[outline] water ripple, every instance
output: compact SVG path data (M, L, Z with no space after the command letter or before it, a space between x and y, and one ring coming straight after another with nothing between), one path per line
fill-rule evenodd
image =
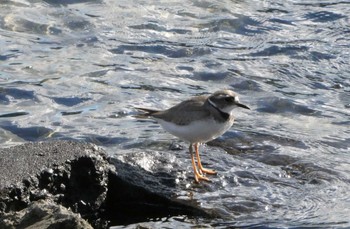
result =
M118 47L118 48L110 50L112 53L119 54L129 53L136 52L142 52L152 54L158 54L166 56L172 58L176 58L193 57L207 55L211 53L211 49L207 48L188 47L176 48L168 46L160 45L140 45L142 46L134 45L122 45Z
M12 100L31 100L38 101L38 97L37 97L35 92L16 88L0 88L0 103L5 104L10 104Z
M311 12L306 14L305 17L307 19L309 19L313 21L314 22L319 22L323 23L337 20L347 17L343 15L327 11L320 11L318 12Z
M52 129L41 126L21 127L14 123L6 121L2 121L1 123L0 121L0 127L5 130L6 130L19 137L27 141L34 141L43 140L49 137L51 137L49 136L55 132Z
M211 22L204 24L199 25L199 27L204 28L205 28L210 32L216 32L221 31L237 33L242 34L249 36L264 32L261 27L261 22L260 22L249 17L244 15L237 15L236 14L237 18L233 18L231 19L225 18L213 20Z
M14 117L26 115L30 114L27 112L19 111L17 112L12 112L8 113L0 114L0 118L5 118Z
M264 98L259 101L259 106L258 111L262 112L275 113L284 113L288 112L297 113L305 115L314 115L319 114L319 112L308 107L309 106L299 104L294 101L290 99L278 98L272 97L268 97L270 98Z

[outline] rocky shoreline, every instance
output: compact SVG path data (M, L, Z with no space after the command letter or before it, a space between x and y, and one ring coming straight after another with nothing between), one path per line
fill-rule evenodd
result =
M208 218L212 217L208 212L190 201L182 201L174 197L176 190L173 177L167 174L156 174L148 172L140 167L132 165L120 159L108 157L104 150L93 144L69 141L55 141L49 142L28 143L6 149L0 149L0 228L107 228L120 225L131 225L146 221L153 218L157 218L177 216Z

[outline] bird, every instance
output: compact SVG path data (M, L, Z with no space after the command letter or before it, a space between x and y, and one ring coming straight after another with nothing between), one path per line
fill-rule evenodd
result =
M181 102L176 105L165 110L158 110L147 108L136 107L134 108L141 112L135 117L140 118L151 118L157 121L161 126L165 130L171 134L181 139L190 143L189 148L189 152L191 157L192 165L194 172L194 180L198 183L202 180L207 181L211 180L205 175L214 175L218 173L214 170L205 168L202 165L199 153L199 145L215 139L223 134L230 129L234 122L233 110L237 107L248 109L251 109L246 105L242 104L239 99L238 94L231 90L227 89L222 90L219 90L209 95L196 96Z

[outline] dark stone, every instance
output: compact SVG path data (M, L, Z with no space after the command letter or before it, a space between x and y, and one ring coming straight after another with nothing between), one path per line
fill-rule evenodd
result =
M112 225L125 225L137 222L144 222L148 220L181 215L198 216L204 216L209 217L209 214L196 206L197 203L189 201L183 202L174 198L174 191L176 190L175 177L170 174L156 171L149 172L139 167L128 164L114 158L110 158L111 163L113 163L117 169L117 175L112 172L110 174L106 204L106 209L108 213L112 213L113 215L109 217Z
M64 207L48 201L40 200L42 201L33 202L26 208L13 214L9 213L3 215L0 222L0 228L6 229L9 228L43 228L58 229L62 228L69 229L92 229L91 225L81 218L79 214L72 213L71 211Z
M192 201L177 200L174 196L177 191L175 182L177 178L171 173L164 171L163 157L159 156L159 168L151 172L131 163L125 163L131 160L137 161L139 157L119 159L108 158L105 152L93 144L68 141L56 141L54 142L30 143L5 149L0 149L0 228L107 228L112 225L119 225L132 224L146 221L150 219L177 216L206 217L210 216L206 211L198 207L196 203ZM147 158L149 154L145 154Z
M95 145L68 141L56 141L54 142L47 142L29 143L5 149L0 149L0 190L15 184L19 187L23 186L22 180L32 175L34 176L47 169L53 169L53 165L63 165L68 160L73 160L82 157L82 156L104 154L104 151L97 149Z

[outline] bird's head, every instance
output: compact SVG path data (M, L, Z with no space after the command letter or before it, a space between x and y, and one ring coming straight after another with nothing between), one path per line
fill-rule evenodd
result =
M249 107L241 103L240 103L238 95L234 92L230 90L219 90L221 91L217 91L208 97L208 102L213 106L223 112L230 114L235 107L241 107L246 109L250 109Z

